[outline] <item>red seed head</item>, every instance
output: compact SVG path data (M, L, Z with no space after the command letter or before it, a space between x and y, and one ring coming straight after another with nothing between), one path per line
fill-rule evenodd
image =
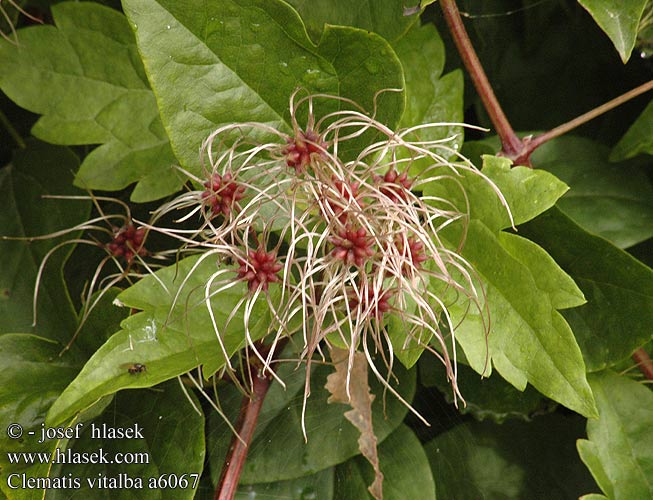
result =
M407 247L404 254L404 240L400 239L397 245L398 250L409 259L413 266L417 268L421 267L421 263L426 261L428 258L425 252L423 243L412 237L407 239Z
M370 307L370 314L379 319L385 312L389 311L392 307L389 301L396 291L392 290L379 290L376 294L371 284L368 285L366 295L362 297L362 304L357 295L353 293L350 295L349 306L352 310L359 307L365 312Z
M394 168L390 168L383 177L376 175L375 180L382 185L378 189L392 201L396 203L402 200L406 202L408 193L412 187L413 181L408 178L407 172L403 172L399 175Z
M137 229L133 224L130 223L115 231L113 240L108 243L106 247L113 256L122 258L126 261L131 262L136 255L143 256L147 254L147 250L144 248L145 228L142 227Z
M245 187L236 182L229 171L223 175L216 173L212 174L210 179L204 182L205 191L201 194L204 203L210 206L213 215L217 215L221 213L226 216L230 214L235 203L242 199L244 195Z
M285 156L287 165L294 168L298 174L303 172L310 163L312 155L322 155L327 146L317 133L311 130L304 132L300 130L296 136L288 139L288 145L282 150L282 154Z
M372 239L368 236L367 231L363 228L354 229L350 224L337 231L337 235L329 237L329 242L335 247L331 254L337 259L340 259L350 266L355 265L359 267L363 267L367 259L375 254L372 247L373 243Z
M238 278L247 281L249 290L254 291L260 286L264 291L268 291L268 284L281 281L277 273L284 267L279 263L275 252L267 252L260 247L258 250L249 250L246 261L242 260L239 269L237 270Z

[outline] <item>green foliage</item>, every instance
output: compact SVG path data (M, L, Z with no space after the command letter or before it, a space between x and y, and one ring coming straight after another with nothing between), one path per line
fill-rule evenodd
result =
M653 143L651 137L653 137L653 102L648 104L640 115L627 131L618 143L614 147L610 155L610 160L617 161L632 158L640 154L653 154Z
M4 208L0 214L0 226L4 236L20 238L45 235L80 224L88 215L89 203L84 201L69 201L43 198L50 195L76 196L83 193L71 186L72 174L79 164L78 158L67 148L53 146L31 140L26 149L17 152L12 163L0 171L0 194L4 202ZM79 233L38 241L0 240L0 252L4 258L0 274L0 314L3 319L0 325L0 332L23 332L32 331L33 314L32 299L38 270L47 253ZM66 340L71 336L76 322L75 315L62 274L62 267L71 248L67 252L65 247L55 252L44 269L36 312L37 316L36 333L49 339Z
M509 421L501 425L471 422L460 425L428 442L424 448L429 459L440 498L462 499L485 498L489 500L526 498L536 500L547 500L553 498L576 498L593 485L574 448L574 441L583 435L582 419L554 414L537 418L531 423Z
M199 409L199 401L192 395L192 402L185 402L183 391L175 381L158 386L157 391L148 390L128 391L118 394L111 404L114 411L85 424L80 439L76 440L71 448L73 453L92 453L101 447L110 457L118 453L142 454L149 457L149 463L117 464L64 464L54 474L63 476L69 474L79 477L97 478L102 476L117 477L123 473L132 478L141 478L146 485L139 491L149 491L147 484L150 478L160 478L172 473L179 474L181 463L186 474L199 473L203 465L205 452L204 419ZM116 439L93 436L90 424L97 429L110 428L133 428L137 425L145 439ZM160 488L159 499L193 499L195 492L193 486L183 488ZM97 487L92 487L85 481L82 488L77 490L80 494L91 496L96 495ZM64 490L56 493L53 498L70 498Z
M286 383L286 390L279 384L274 384L266 398L249 454L250 459L244 468L241 480L243 484L267 483L295 479L324 470L341 463L358 454L357 438L359 433L343 414L343 404L327 404L328 393L324 387L327 375L332 371L325 366L318 366L311 372L311 396L307 403L305 418L308 439L305 443L301 428L302 405L305 376L305 368L287 365L280 368L279 374ZM408 408L396 399L388 396L384 404L383 387L377 382L370 385L376 398L372 406L375 432L381 443L402 423ZM231 432L221 417L214 413L209 419L208 439L209 443L211 471L213 478L217 482L231 438ZM408 371L397 369L397 378L403 382L397 388L406 400L411 401L415 390L415 370ZM224 407L236 412L242 395L232 387L224 387L220 400ZM284 450L282 458L279 450ZM237 415L227 415L233 418Z
M234 498L366 499L376 477L358 427L343 415L352 406L328 401L327 378L335 368L324 338L340 319L341 332L365 331L361 338L337 339L339 347L367 354L369 380L347 379L347 388L372 393L371 418L386 499L560 499L583 498L636 499L653 497L653 395L630 357L636 349L650 349L653 316L653 234L652 105L635 100L569 136L545 143L532 154L533 170L502 157L499 138L480 139L495 110L482 108L435 2L304 0L106 0L91 2L19 1L18 5L46 23L39 25L3 2L0 43L0 196L0 352L1 490L8 499L119 498L212 498L222 472L254 380L269 382ZM630 55L647 49L649 1L581 0L571 3L458 0L465 23L501 103L516 129L548 129L650 78L650 63ZM347 261L350 292L328 303L336 312L325 322L316 316L332 284L323 274L344 244L329 233L342 223L332 199L335 193L353 212L383 214L369 228L379 257L394 243L404 254L365 265ZM79 454L98 452L146 454L148 463L11 463L11 453L68 451ZM104 489L91 486L86 478L158 478L197 473L198 483L185 488ZM248 193L220 214L213 204L229 197L211 186L243 162L255 166L238 179ZM27 478L81 477L80 488L15 489L5 480L12 473ZM433 227L431 254L420 255L424 243L401 239L412 227L386 234L376 228L397 222ZM388 165L409 174L406 184L428 207L395 199ZM36 443L42 427L80 424L83 434ZM91 436L91 426L112 428L141 427L142 440ZM275 258L295 255L283 269L251 262L258 245ZM333 96L293 110L288 104L312 94ZM230 129L212 144L212 156L201 150L210 134L222 126ZM142 232L143 246L123 233L131 223ZM20 423L25 434L12 440L5 431L10 423ZM345 314L374 298L363 319ZM310 152L301 169L293 164L292 150ZM262 206L258 221L233 216ZM352 202L358 188L372 194L359 207ZM362 286L377 269L388 270L374 283ZM318 262L308 273L298 264L312 257ZM409 150L394 153L398 140L411 141ZM231 155L215 169L216 157L226 150ZM422 147L435 154L413 161ZM380 310L384 286L393 292ZM370 171L348 169L352 160ZM447 366L438 356L459 362Z
M18 46L0 40L0 57L5 61L0 72L0 88L19 105L43 116L34 126L33 135L52 144L78 145L83 144L103 144L84 159L82 167L77 174L76 185L86 189L118 190L136 181L144 181L133 193L133 201L145 201L158 198L178 189L180 182L170 167L174 162L167 137L159 119L159 112L136 49L134 37L126 20L120 13L93 3L69 3L54 5L52 11L56 26L37 26L20 30Z
M203 285L216 271L213 260L191 257L160 271L155 276L148 276L119 295L118 299L124 307L143 309L140 313L130 316L121 323L122 328L98 349L50 410L48 420L53 425L59 425L101 397L125 388L149 387L187 372L200 365L207 377L225 365L225 359L212 326L211 316L203 295ZM224 325L233 308L245 293L246 285L242 283L220 297L219 307L211 305L217 324ZM226 352L230 355L245 345L245 337L241 314L220 332ZM134 363L144 364L147 368L145 373L130 374L126 366ZM258 321L264 326L267 321L266 315L256 310L252 313L254 327ZM253 329L257 337L263 336L267 331L261 327ZM175 297L177 305L171 310Z
M403 16L404 2L400 0L390 0L379 3L369 0L364 0L353 4L346 0L337 0L329 2L313 2L306 0L291 0L287 2L296 9L304 22L308 33L315 43L319 43L326 25L350 26L374 32L382 36L391 43L402 37L412 24L419 20L417 16L407 17Z
M588 371L597 371L613 365L629 356L633 350L642 345L650 338L651 333L648 326L653 319L653 271L636 259L615 247L603 239L586 232L558 210L554 208L534 221L520 228L520 232L542 245L574 279L583 292L588 302L583 306L565 311L565 316L570 323L582 351Z
M503 423L506 419L517 418L524 420L530 420L533 416L553 410L555 406L529 385L524 391L519 391L507 382L496 375L488 378L482 378L471 368L461 363L458 367L457 381L461 392L465 398L465 405L459 405L459 411L464 414L469 413L479 420L490 419L497 423ZM453 403L441 365L434 358L427 356L422 356L419 362L419 381L426 387L437 387L445 396L449 403Z
M133 25L146 70L155 92L162 119L176 155L182 166L201 176L202 170L198 151L204 139L214 130L229 123L256 121L289 130L288 98L298 86L310 92L325 92L353 99L368 110L373 109L375 94L382 89L403 88L403 70L387 41L372 33L349 27L327 26L318 46L311 42L297 13L280 0L252 1L225 0L208 4L198 1L185 3L163 0L128 0L124 2L126 14ZM395 124L404 109L402 96L393 94L381 98L377 118ZM254 139L266 140L260 135Z
M653 436L650 431L653 420L653 395L649 389L635 381L629 380L613 372L606 371L591 375L590 382L596 398L600 416L598 420L589 420L587 424L588 440L579 440L577 446L581 457L590 470L606 497L612 499L647 498L653 496Z
M402 425L385 440L379 448L379 458L384 479L387 485L384 489L384 498L395 500L401 500L407 498L419 498L427 500L436 500L436 488L426 455L419 441L409 428ZM338 465L335 472L337 480L334 498L355 498L363 500L370 497L366 491L366 485L370 483L374 476L372 469L360 456Z
M463 79L461 71L453 71L444 75L445 55L444 45L436 29L430 24L414 27L393 46L404 68L406 84L406 107L400 123L401 127L410 127L416 124L435 122L458 123L463 121ZM422 140L436 140L456 136L456 140L452 144L454 148L461 147L463 140L463 130L461 126L451 125L422 132L419 136Z
M485 291L485 305L494 324L489 336L482 312L467 308L453 309L455 322L461 324L455 334L470 364L479 373L489 377L493 365L506 380L522 391L529 382L542 393L587 416L595 415L594 403L586 380L581 354L570 328L557 310L582 304L584 299L580 290L545 251L522 237L499 231L511 225L509 215L489 186L476 175L468 174L462 180L471 209L471 221L462 255L472 263ZM567 190L566 186L550 174L521 167L510 168L510 161L485 156L483 172L501 189L516 224L527 221L548 208ZM436 187L426 193L442 197ZM454 199L454 193L448 193L445 199Z
M570 189L556 206L586 230L607 239L620 248L627 248L653 237L653 207L650 202L653 195L653 185L645 170L639 164L612 164L608 162L608 147L590 140L573 137L563 137L545 144L534 153L532 160L537 166L552 173L569 185ZM629 149L624 143L625 137L620 144ZM618 145L614 151L620 150Z
M590 13L597 23L610 38L624 63L628 61L634 48L641 18L648 1L646 0L632 0L625 3L614 0L578 0L581 5Z

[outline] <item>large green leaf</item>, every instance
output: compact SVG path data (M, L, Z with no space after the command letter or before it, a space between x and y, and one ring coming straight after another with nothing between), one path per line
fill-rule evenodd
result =
M31 131L35 136L48 142L67 145L102 144L87 156L76 178L76 185L89 189L117 190L142 179L148 188L137 187L133 195L135 201L152 200L175 191L181 183L171 166L174 162L167 137L161 123L158 110L137 52L133 34L124 16L115 10L92 3L71 2L54 5L52 11L56 26L37 26L20 30L17 46L0 39L0 59L4 60L0 72L0 88L19 105L42 116Z
M521 233L543 246L574 279L584 293L588 303L580 307L565 311L564 315L571 325L582 351L588 371L597 371L610 366L626 358L638 347L651 338L650 326L653 322L653 271L639 261L602 238L587 233L559 210L554 208L531 222L519 228Z
M288 3L294 6L301 16L306 26L307 32L314 41L318 43L326 25L352 26L374 32L392 42L401 37L419 18L418 16L408 17L403 15L404 4L403 0L386 0L382 2L376 2L372 0L362 0L354 5L348 0L331 0L327 2L316 2L308 0L289 0Z
M395 49L404 67L406 83L406 107L400 123L401 127L408 127L429 123L440 123L447 122L460 123L463 119L463 74L458 70L442 76L445 59L444 45L434 25L427 24L413 28L395 44ZM463 141L463 129L459 126L445 126L427 129L420 132L420 140L436 140L454 137L456 138L446 144L450 147L459 148Z
M118 394L99 419L84 424L80 438L70 446L72 453L83 453L89 456L100 449L111 461L115 455L116 461L108 463L68 464L54 467L53 476L71 476L81 478L81 488L75 491L84 498L93 499L107 498L107 491L111 491L111 499L124 499L143 498L180 500L195 498L194 483L198 482L203 468L205 451L204 420L197 398L191 394L186 395L175 380L159 386L154 390L127 391ZM139 429L144 438L116 439L102 435L102 429ZM123 475L136 482L130 487L108 490L99 486L101 478L118 478ZM62 489L47 497L55 500L70 498L70 492ZM132 458L133 463L120 463L123 456ZM180 486L175 481L183 477L188 481ZM88 482L96 480L94 486Z
M278 375L286 383L286 390L279 383L273 383L266 397L241 477L241 483L248 484L286 480L305 476L341 463L360 453L358 442L359 432L344 416L347 406L339 404L327 404L329 393L324 387L327 375L334 369L325 365L315 366L311 374L311 394L307 403L305 422L307 441L303 438L301 423L305 368L294 363L280 365ZM380 444L401 422L409 409L395 397L386 392L376 378L370 377L370 389L376 397L372 405L374 430ZM208 436L212 476L216 483L232 437L231 432L220 416L211 413ZM411 402L415 389L415 370L407 371L397 364L393 369L398 381L394 386L405 400ZM231 386L220 387L219 397L223 408L232 410L231 419L235 420L242 395Z
M588 231L606 238L621 248L626 248L645 240L653 236L653 186L644 169L640 166L624 164L617 165L611 164L608 160L609 148L592 140L576 137L563 137L545 144L539 148L532 157L535 165L554 174L570 186L570 190L558 201L557 206L582 227Z
M588 440L579 440L577 444L580 455L594 476L601 488L608 498L616 500L626 500L653 497L653 432L653 393L644 385L609 371L591 375L590 383L594 392L599 410L599 419L588 419L587 428Z
M629 0L625 2L618 0L578 0L581 5L589 12L600 27L606 33L613 43L620 55L623 62L626 63L630 57L636 41L640 20L647 4L647 0Z
M379 461L381 470L384 476L383 485L383 500L401 500L410 499L436 500L436 488L430 468L428 459L420 442L408 426L402 425L395 430L379 447ZM367 485L371 483L374 478L374 472L367 462L362 457L356 457L336 467L336 483L335 498L364 500L373 498L367 493Z
M212 258L205 259L190 273L200 257L191 257L157 272L156 277L148 276L117 297L124 306L145 310L122 321L122 329L101 346L50 409L47 420L55 425L66 420L104 396L125 388L149 387L184 373L202 364L204 373L210 375L225 364L225 358L217 339L203 294L204 285L217 268ZM229 355L244 347L245 341L242 307L226 328L226 319L234 307L246 293L246 284L242 281L214 299L211 305L217 324L222 326L221 334L222 342ZM267 332L268 317L255 305L251 317L252 337L255 341ZM146 365L146 372L131 374L126 365L136 363ZM179 290L179 297L175 308L172 301ZM185 277L190 275L189 279L183 284Z
M494 500L517 499L542 500L576 500L578 496L592 487L592 479L579 459L573 444L583 433L584 419L552 414L535 419L531 422L509 421L499 425L488 422L470 422L460 425L428 442L424 448L429 459L440 498L456 500Z
M460 324L455 333L471 366L479 373L489 376L493 365L504 378L518 389L523 391L529 382L543 394L587 416L596 414L591 393L585 377L585 368L580 350L568 325L557 310L584 303L583 295L575 284L543 249L519 236L502 232L510 223L506 210L486 181L467 171L460 180L469 200L471 216L462 255L473 266L484 292L485 307L490 319L490 330L487 336L487 324L477 310L459 302L451 308L455 324ZM508 160L486 156L482 172L498 186L511 209L515 224L527 221L548 208L567 190L566 186L549 173L520 167L511 168ZM429 193L447 197L464 207L459 188L450 193L442 192L446 185L438 183L424 190ZM461 239L460 229L452 226L450 232L455 242Z
M71 186L72 172L78 167L78 159L68 148L53 146L30 140L27 148L16 153L13 163L0 170L0 196L4 202L4 208L0 213L0 236L22 237L44 235L75 226L85 220L89 212L89 202L77 200L45 199L44 195L79 195L80 191ZM70 234L60 237L31 242L16 240L0 240L0 254L4 257L0 273L0 332L32 331L33 312L32 301L38 268L46 254L57 245L79 234ZM55 252L47 263L39 287L36 334L66 343L76 328L76 316L62 276L62 267L73 246L68 246Z
M620 140L614 147L610 155L610 160L617 161L632 158L640 154L653 154L653 101L646 106L646 107Z
M399 62L387 42L373 33L349 27L327 27L317 47L311 42L297 13L287 4L278 0L223 0L208 3L197 0L182 3L170 0L123 0L124 9L134 27L140 52L156 96L163 121L178 159L185 168L197 173L201 172L198 152L203 140L219 126L231 123L258 121L290 132L288 98L298 86L314 92L327 92L352 99L371 111L378 90L403 87L403 73ZM391 93L382 96L376 117L381 121L396 124L402 112L403 98L401 94ZM336 102L330 102L325 109L332 109Z

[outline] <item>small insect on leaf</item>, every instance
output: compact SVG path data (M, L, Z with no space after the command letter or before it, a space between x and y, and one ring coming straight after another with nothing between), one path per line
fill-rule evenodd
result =
M126 368L129 374L136 374L145 372L146 370L146 365L139 363L128 363L121 365L121 368Z

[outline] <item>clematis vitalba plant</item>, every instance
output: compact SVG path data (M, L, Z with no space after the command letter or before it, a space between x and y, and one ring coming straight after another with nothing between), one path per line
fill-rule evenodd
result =
M647 498L652 401L646 381L653 378L649 352L653 286L651 246L650 110L636 100L612 114L605 112L653 88L645 81L650 5L644 0L617 7L604 1L554 2L419 2L304 2L297 0L105 0L78 2L0 1L0 192L5 203L0 211L0 414L5 426L0 437L0 488L7 498L214 498L224 500L256 497L333 500L469 498L574 498L599 489L609 498ZM582 123L581 136L566 135Z

